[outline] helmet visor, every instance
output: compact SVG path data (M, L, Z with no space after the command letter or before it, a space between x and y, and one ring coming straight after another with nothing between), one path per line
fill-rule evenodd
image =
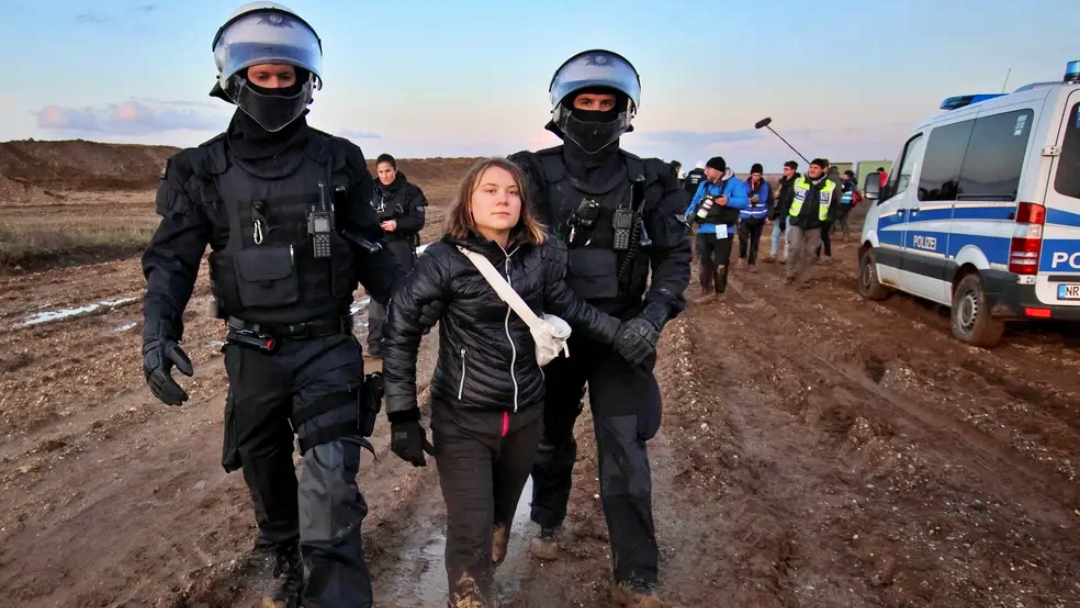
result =
M605 51L594 51L584 53L571 59L557 71L550 86L550 99L552 112L565 97L580 89L600 86L613 88L627 95L633 104L635 112L640 103L640 84L637 72L632 65L619 55Z
M262 11L243 16L226 26L217 39L214 50L216 64L222 78L226 79L252 66L264 64L288 64L308 70L321 80L321 63L322 55L319 39L306 23L287 13L276 11Z

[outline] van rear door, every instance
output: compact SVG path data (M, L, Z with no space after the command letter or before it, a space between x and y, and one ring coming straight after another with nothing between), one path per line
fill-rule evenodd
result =
M1045 200L1046 212L1042 247L1036 284L1036 295L1041 302L1048 305L1080 307L1080 88L1069 94L1057 142L1060 151L1053 159Z

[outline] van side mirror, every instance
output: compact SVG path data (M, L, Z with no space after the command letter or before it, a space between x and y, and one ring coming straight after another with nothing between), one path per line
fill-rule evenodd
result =
M867 175L864 181L863 190L865 198L869 200L877 200L881 197L880 172L874 172Z

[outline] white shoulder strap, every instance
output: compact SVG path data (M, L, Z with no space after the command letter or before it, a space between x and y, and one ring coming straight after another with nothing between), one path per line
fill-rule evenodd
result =
M511 286L498 272L488 259L480 254L458 246L459 251L469 259L485 278L502 300L508 304L528 326L535 327L542 322Z

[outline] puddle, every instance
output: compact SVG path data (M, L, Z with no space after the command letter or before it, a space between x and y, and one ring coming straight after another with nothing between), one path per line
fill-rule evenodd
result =
M137 298L131 297L112 300L101 301L78 307L69 308L53 311L40 312L30 316L22 322L15 325L15 327L24 327L63 320L87 314L98 310L102 308L111 308L136 301Z
M402 558L408 563L400 583L393 595L399 608L445 608L448 597L448 586L445 565L446 539L444 535L443 517L435 518L433 512L444 513L445 509L440 494L418 513L412 533L402 551ZM527 481L512 520L510 539L506 558L496 571L496 584L500 603L510 603L520 591L528 564L528 545L532 536L529 516L532 491L532 481L531 476Z

